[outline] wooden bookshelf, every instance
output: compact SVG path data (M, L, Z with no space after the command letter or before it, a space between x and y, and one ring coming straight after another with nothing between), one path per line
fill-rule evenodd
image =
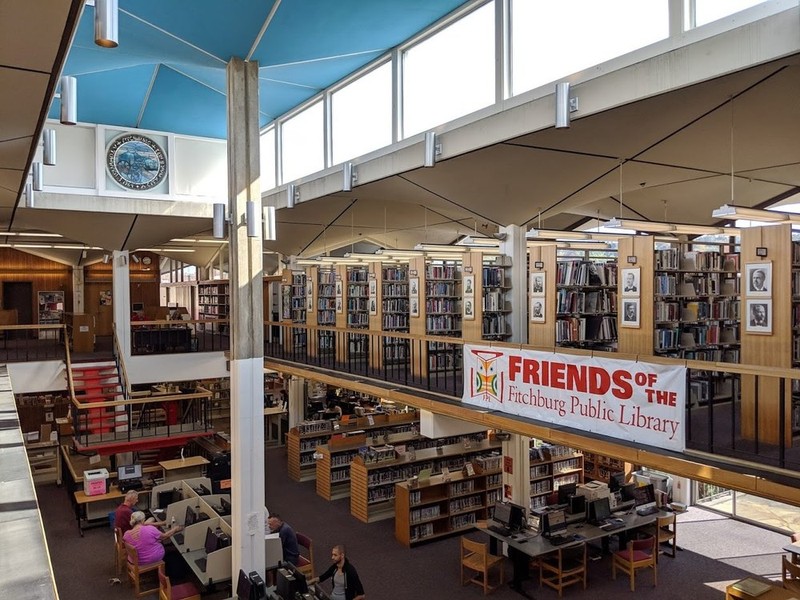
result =
M202 320L213 320L228 319L230 315L230 301L229 284L228 280L213 280L198 282L197 293L198 291L198 318Z
M633 465L624 461L598 454L585 452L583 453L584 481L595 480L609 483L611 475L621 472L625 473L626 479L633 470Z
M407 264L401 265L383 265L381 269L381 329L386 332L393 332L408 333L410 329L409 314L409 287L408 278L409 268ZM382 364L394 369L409 363L410 357L409 341L404 338L397 338L385 337L383 341Z
M548 496L557 491L560 485L571 483L584 483L584 458L582 453L566 446L550 445L546 444L536 446L537 442L532 439L530 451L530 499L529 506L531 510L542 508L548 504Z
M407 453L393 460L366 464L363 456L358 456L351 462L351 514L361 521L367 523L393 517L395 513L394 506L395 484L410 479L424 469L430 469L433 474L441 473L441 469L444 465L452 472L460 470L467 461L500 449L501 443L485 440L481 442L473 442L467 448L463 442L437 448L431 448Z
M317 317L317 324L324 326L336 326L336 272L333 268L326 269L318 268L316 273L317 277L316 298L315 302ZM335 355L335 347L336 337L334 331L317 331L317 354L321 356Z
M425 326L425 334L434 336L439 335L449 337L462 337L462 327L461 266L460 261L445 260L425 263L424 296L420 296L420 303L424 302ZM440 342L427 342L427 374L451 375L459 378L462 366L461 346Z
M481 273L481 299L480 303L481 321L481 339L492 341L501 341L509 339L512 333L509 318L511 311L510 295L511 289L509 272L511 268L510 259L503 255L483 255L483 263Z
M478 474L466 475L462 471L451 473L447 479L440 474L413 486L406 481L395 484L395 536L398 541L408 547L424 542L459 533L472 529L477 521L489 518L495 502L502 499L502 475L500 469L501 456L492 459L492 467Z

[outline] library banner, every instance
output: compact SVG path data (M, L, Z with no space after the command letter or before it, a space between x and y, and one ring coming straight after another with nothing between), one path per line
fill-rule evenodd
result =
M601 357L587 357L555 353L464 345L464 388L462 403L639 443L677 451L685 450L685 401L686 369L682 367L640 363Z

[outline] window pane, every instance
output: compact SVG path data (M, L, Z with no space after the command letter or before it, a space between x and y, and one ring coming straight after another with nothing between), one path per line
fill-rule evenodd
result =
M512 0L512 94L517 94L556 81L569 75L668 37L669 33L668 0L616 0L612 2L599 2L595 0L575 0L566 5L560 2L536 2L529 0Z
M756 5L761 3L765 0L696 0L696 26L700 26L714 21Z
M408 137L459 117L494 103L495 50L494 45L494 3L488 3L440 32L406 51L403 58L404 87L403 94L403 136Z
M282 128L282 182L288 182L306 175L322 170L324 166L324 135L323 106L321 100L285 122Z
M271 189L277 186L276 175L275 133L275 128L271 128L260 136L260 169L261 191L263 192Z
M390 145L392 141L392 68L389 62L354 81L332 95L332 132L333 152L332 163L337 164L384 146Z

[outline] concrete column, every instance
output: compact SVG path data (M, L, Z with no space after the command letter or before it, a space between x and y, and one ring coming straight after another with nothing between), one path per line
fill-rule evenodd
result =
M503 456L510 458L510 474L505 464L503 472L504 498L526 508L526 515L530 509L530 463L529 452L530 438L512 433L510 440L502 443Z
M112 251L112 274L113 322L121 351L126 359L131 356L131 328L130 311L131 307L130 288L129 256L127 251Z
M76 266L72 268L73 305L73 313L78 314L83 314L85 310L85 305L84 301L85 289L84 285L85 281L85 272L83 266Z
M289 382L288 389L288 406L289 428L295 427L298 423L304 419L305 405L305 379L301 377L292 376Z
M258 63L232 58L227 67L227 103L229 210L231 218L228 234L229 246L231 352L230 369L231 373L232 493L232 573L235 580L240 568L247 572L256 571L265 578L265 551L264 424L263 407L264 389L262 252L263 236L259 166ZM247 200L256 202L259 219L255 238L247 235L246 210Z
M511 267L509 271L511 287L511 303L512 311L510 315L511 336L506 342L524 344L528 342L527 305L527 249L525 233L525 229L517 225L511 225L500 228L500 233L506 233L506 239L500 242L500 252L511 259Z

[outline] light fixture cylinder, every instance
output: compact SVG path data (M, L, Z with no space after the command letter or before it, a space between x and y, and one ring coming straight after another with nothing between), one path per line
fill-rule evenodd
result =
M436 160L436 134L432 131L425 132L425 149L423 167L434 167Z
M273 241L277 240L276 213L276 208L273 206L267 206L263 208L263 214L264 232L263 239L266 241Z
M556 84L556 107L555 128L570 128L570 111L569 100L570 82L560 82Z
M73 125L77 124L77 78L70 76L63 76L61 79L61 106L60 123L67 125Z
M42 164L39 162L34 162L32 166L32 186L34 191L42 191L43 187L43 183Z
M118 46L118 0L95 0L95 11L94 26L95 44L107 48L114 48Z
M353 182L353 162L347 162L343 164L343 191L351 191Z
M296 184L289 184L287 187L287 208L291 209L295 207L296 193Z
M27 207L32 208L35 206L34 199L34 194L32 185L29 181L25 186L25 194L27 201Z
M213 203L213 237L217 239L225 239L225 203Z
M251 238L258 237L259 231L256 207L255 202L249 199L246 203L246 222L247 236Z
M56 131L52 128L43 129L43 161L44 165L52 166L56 165Z

